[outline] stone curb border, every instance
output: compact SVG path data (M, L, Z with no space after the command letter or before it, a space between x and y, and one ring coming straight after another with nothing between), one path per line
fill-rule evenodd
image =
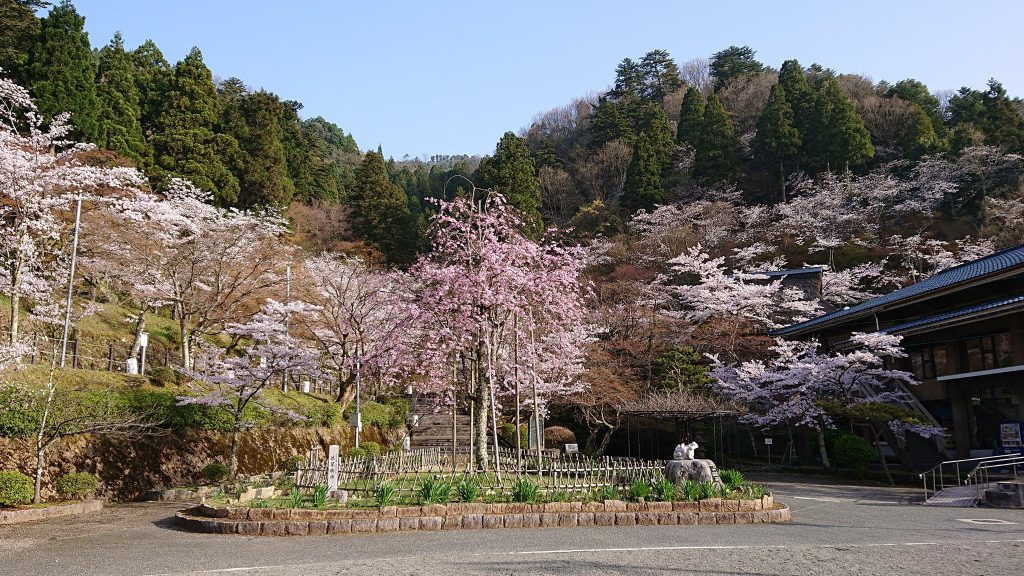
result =
M474 529L597 526L752 524L783 522L791 520L789 506L773 502L771 495L758 500L732 500L708 499L697 502L670 502L628 503L620 501L532 504L456 504L415 507L385 507L381 509L316 510L302 509L216 508L202 506L179 512L176 516L179 527L192 532L257 536L294 536L361 533Z
M5 510L0 510L0 525L16 524L43 520L100 511L103 507L103 502L99 500L87 500L80 502L51 506L43 508L36 508Z

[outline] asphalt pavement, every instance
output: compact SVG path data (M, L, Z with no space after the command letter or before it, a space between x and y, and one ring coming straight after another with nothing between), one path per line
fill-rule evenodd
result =
M85 576L241 575L245 576L398 575L536 574L541 575L600 574L649 575L661 574L766 575L903 574L907 575L1018 574L1024 571L1024 511L924 507L916 490L822 484L789 477L770 482L777 499L791 506L794 520L787 524L757 525L594 527L406 533L270 538L193 534L176 530L171 519L181 504L132 504L112 506L97 514L24 525L0 526L0 576L80 575Z

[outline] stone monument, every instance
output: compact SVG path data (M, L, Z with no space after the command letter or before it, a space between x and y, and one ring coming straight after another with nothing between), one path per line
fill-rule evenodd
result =
M694 459L695 451L699 446L695 441L688 444L678 444L674 451L673 459L666 463L664 476L678 486L687 480L698 482L711 482L718 486L722 485L715 463L711 459Z

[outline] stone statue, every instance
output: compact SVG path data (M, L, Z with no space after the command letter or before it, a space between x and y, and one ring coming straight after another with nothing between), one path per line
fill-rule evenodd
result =
M674 451L673 458L675 460L693 460L694 458L695 451L699 446L695 441L688 444L681 444L677 445Z
M678 486L687 480L698 482L711 482L718 486L722 485L714 462L706 459L694 459L695 451L699 446L696 442L678 444L673 453L673 460L667 462L664 472L666 478Z

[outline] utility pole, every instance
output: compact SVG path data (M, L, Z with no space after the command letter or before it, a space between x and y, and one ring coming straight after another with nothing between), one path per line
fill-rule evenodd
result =
M77 250L81 221L80 223L82 200L81 194L76 199L76 209L75 222L73 232L72 251L67 290L65 316L61 344L60 367L65 368L67 343L70 331L73 285L77 254Z

